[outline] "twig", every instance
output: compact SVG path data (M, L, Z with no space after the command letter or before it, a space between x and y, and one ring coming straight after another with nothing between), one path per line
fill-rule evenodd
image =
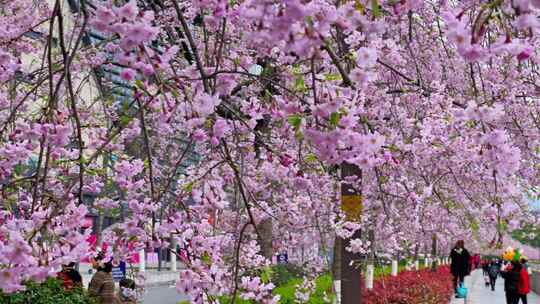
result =
M353 84L348 74L344 69L340 62L339 58L337 56L333 51L328 45L324 45L323 48L329 54L334 65L335 65L339 72L343 80L343 84L346 86L354 88Z
M194 56L197 67L201 75L205 92L209 92L208 80L198 52L196 44L189 29L188 25L178 4L177 0L172 0L178 18L182 25L182 27L188 40L191 50Z

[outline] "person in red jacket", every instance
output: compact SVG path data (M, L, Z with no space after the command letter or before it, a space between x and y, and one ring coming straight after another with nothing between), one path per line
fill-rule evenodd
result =
M72 262L66 265L62 265L62 270L58 273L57 274L57 278L61 280L64 288L66 290L70 290L75 287L83 288L82 279L80 273L74 268L76 263Z
M528 272L525 266L521 268L519 283L518 286L518 298L519 296L518 302L515 303L517 304L519 301L520 298L523 304L527 304L527 295L530 291L530 280ZM523 266L527 261L526 259L522 258L520 261Z

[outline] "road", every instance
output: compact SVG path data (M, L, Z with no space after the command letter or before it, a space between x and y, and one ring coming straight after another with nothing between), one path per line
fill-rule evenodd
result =
M143 298L143 304L176 304L180 301L187 300L187 296L179 295L174 286L161 286L159 287L152 287L147 289L145 294Z

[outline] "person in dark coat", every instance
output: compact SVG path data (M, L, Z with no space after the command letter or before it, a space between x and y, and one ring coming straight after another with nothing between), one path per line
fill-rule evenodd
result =
M468 275L470 271L469 264L470 256L469 252L465 249L463 240L459 240L455 246L452 250L450 254L451 262L451 272L453 276L453 283L454 291L457 293L458 282L463 284L464 280L464 277Z
M484 260L482 263L482 265L483 275L486 276L489 274L489 268L492 262L493 261Z
M500 267L498 263L496 261L492 261L489 266L488 269L488 274L491 287L491 290L494 291L495 289L495 287L496 281L500 271Z
M520 263L514 260L511 264L501 271L501 275L505 280L505 285L504 283L505 288L506 300L507 304L517 304L519 300L519 296L518 294L522 267Z

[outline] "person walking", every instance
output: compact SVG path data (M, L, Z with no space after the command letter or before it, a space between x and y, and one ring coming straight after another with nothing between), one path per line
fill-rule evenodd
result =
M111 261L103 263L103 255L99 254L96 259L92 262L93 266L97 271L93 276L89 284L88 289L88 294L92 297L96 299L98 304L117 304L118 300L115 296L115 286L112 275L112 265Z
M508 304L517 304L519 300L519 296L518 292L522 268L520 263L516 261L512 261L502 272L501 270L501 276L505 279L504 288L505 288L506 302Z
M491 266L491 261L489 260L483 260L481 263L482 267L483 275L486 276L488 275L490 264Z
M523 265L526 265L527 260L525 259L521 259L521 263L522 265L520 273L520 277L517 294L518 292L518 300L515 302L517 303L521 300L523 304L527 304L527 294L531 292L529 274L527 268Z
M494 261L492 261L489 266L488 268L488 272L489 280L492 292L493 291L495 291L495 287L496 281L500 271L500 267L498 263Z
M465 249L463 240L458 240L455 245L450 254L451 262L451 272L453 276L453 283L454 291L457 297L457 289L458 285L464 282L464 277L470 273L470 269L469 264L470 256L469 252Z

